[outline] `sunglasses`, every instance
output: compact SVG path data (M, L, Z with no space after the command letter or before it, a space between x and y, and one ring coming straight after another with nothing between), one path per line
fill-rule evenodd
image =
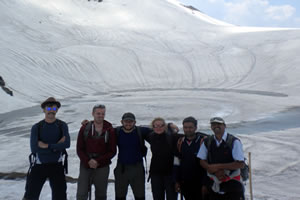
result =
M57 111L59 109L56 107L47 107L46 110L49 111L54 110L52 111Z
M158 125L152 127L154 128L161 128L165 127L165 124L161 124L163 125Z

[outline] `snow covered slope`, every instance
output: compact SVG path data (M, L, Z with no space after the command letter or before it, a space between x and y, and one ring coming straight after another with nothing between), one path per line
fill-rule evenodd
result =
M226 88L283 93L287 95L295 95L295 91L299 90L297 66L300 60L296 53L299 49L299 30L268 30L238 33L239 27L212 24L209 17L201 19L187 9L165 1L157 0L152 1L108 0L102 3L90 2L83 0L54 0L45 2L36 0L1 1L0 6L1 29L0 72L15 95L15 99L21 98L29 102L40 101L41 97L52 95L61 98L89 94L96 92L106 92L123 89L176 88ZM285 90L293 87L291 93Z

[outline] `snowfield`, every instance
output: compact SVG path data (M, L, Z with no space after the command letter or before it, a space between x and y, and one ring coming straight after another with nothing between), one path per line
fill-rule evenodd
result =
M122 114L129 111L135 112L138 125L148 125L153 118L160 116L182 127L181 122L187 116L197 117L199 124L198 130L209 132L209 117L220 116L224 118L230 132L239 136L243 143L246 157L248 152L252 152L253 192L255 200L300 200L299 182L300 178L300 140L299 136L300 124L296 119L300 119L300 67L300 29L240 27L216 20L200 12L184 6L175 0L105 0L101 3L83 0L53 0L49 1L33 0L2 0L0 4L0 74L6 83L6 87L13 91L14 96L10 96L0 89L0 173L19 172L26 173L29 165L27 156L30 154L29 137L31 126L44 117L39 104L49 96L55 96L63 104L57 116L68 123L72 142L69 152L69 175L74 178L78 177L79 160L75 152L77 135L82 119L91 119L91 109L96 104L101 103L107 105L107 114L106 119L119 126ZM24 192L25 179L11 180L0 179L1 199L10 200L21 199ZM68 183L68 199L75 199L77 184ZM51 199L49 185L46 184L41 195L42 200ZM108 199L114 199L114 184L109 184ZM147 199L152 199L151 186L147 183ZM112 171L116 161L114 157L109 178L113 179ZM246 197L250 198L248 184L246 186ZM131 192L128 199L133 199Z

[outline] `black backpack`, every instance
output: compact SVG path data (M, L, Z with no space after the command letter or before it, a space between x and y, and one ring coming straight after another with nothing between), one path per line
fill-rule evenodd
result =
M64 161L63 163L65 174L68 174L68 154L65 148L62 152L62 156L64 157ZM35 153L31 153L29 156L29 158L30 166L27 174L29 174L33 165L35 164L36 159L36 155ZM38 140L40 140L40 136L42 131L43 125L45 124L45 120L41 120L37 125L38 131ZM60 134L60 138L64 137L63 136L63 130L62 125L63 127L63 122L61 120L57 119L56 118L56 122L59 128Z
M245 183L249 178L249 167L245 161L246 159L245 157L244 163L244 167L240 169L240 174L242 178L242 179ZM231 150L232 151L234 141L237 139L239 140L239 139L231 134L228 133L227 135L226 144ZM208 138L206 145L208 152L208 161L211 160L211 146L212 142L214 139L214 135L209 135Z

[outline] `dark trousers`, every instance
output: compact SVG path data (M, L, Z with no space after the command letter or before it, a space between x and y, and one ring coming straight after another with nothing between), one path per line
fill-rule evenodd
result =
M129 185L130 185L134 195L135 199L136 200L145 200L145 172L143 164L143 162L137 162L139 163L128 165L124 165L120 163L116 163L118 164L114 170L115 180L115 192L116 200L126 200L126 198L128 190Z
M64 169L62 164L60 163L52 163L50 164L35 164L32 168L30 174L28 175L26 184L25 189L25 193L24 198L27 200L38 200L43 186L47 179L49 180L50 185L52 192L52 200L66 200L67 195L66 194L67 187L65 179Z
M235 180L231 180L227 182L225 182L220 184L220 190L225 192L225 194L220 194L216 193L211 190L210 193L210 200L244 200L244 187L241 182Z
M202 183L200 183L195 180L193 181L184 181L180 183L180 187L183 197L184 195L185 200L202 200L202 192L201 194L202 188Z
M164 200L166 195L166 199L169 200L177 200L177 194L175 191L175 184L171 175L169 176L155 175L151 174L151 183L153 198L155 200Z

